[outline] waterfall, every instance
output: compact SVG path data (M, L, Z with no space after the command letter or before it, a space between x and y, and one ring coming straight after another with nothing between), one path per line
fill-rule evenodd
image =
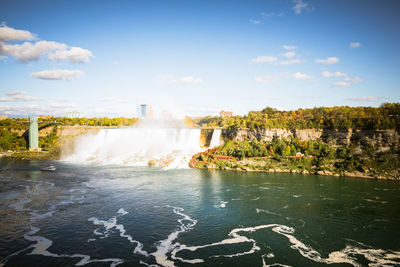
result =
M221 129L214 129L213 132L212 137L211 139L209 148L211 148L221 145Z
M143 166L152 165L174 168L186 168L192 155L202 151L200 143L200 129L155 128L131 128L127 129L101 129L97 134L81 136L76 140L73 154L63 158L68 161L79 162L91 162L107 164L113 164Z

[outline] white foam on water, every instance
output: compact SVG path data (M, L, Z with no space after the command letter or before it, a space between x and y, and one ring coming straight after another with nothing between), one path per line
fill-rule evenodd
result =
M96 229L92 232L96 235L102 235L103 239L109 236L111 229L115 229L119 231L121 237L125 238L131 243L136 244L136 246L133 252L137 254L142 254L140 255L148 256L147 252L143 250L143 245L142 243L138 241L133 239L133 237L127 234L125 229L123 225L117 223L117 218L113 217L106 221L105 220L101 220L95 217L92 217L87 220L93 222L93 224L98 225L103 225L105 229L103 233L99 232L99 229Z
M125 262L121 259L117 258L97 259L91 259L91 257L87 255L79 254L75 254L68 257L75 258L83 258L79 262L74 265L78 266L82 266L90 263L99 262L111 262L110 267L114 267L120 264L124 263Z
M1 259L0 266L4 266L10 258L19 254L27 250L32 249L32 251L26 255L39 255L49 257L57 257L82 258L75 266L80 266L96 262L110 262L110 266L116 266L124 262L123 260L118 258L98 259L91 259L90 255L76 254L71 255L67 254L59 254L53 253L48 250L51 246L53 242L49 239L34 234L39 233L40 228L34 226L30 226L30 231L24 234L24 238L29 241L34 242L34 244L11 254ZM29 197L30 195L35 194L39 191L44 190L41 186L41 184L36 184L32 189L28 186L25 187L26 197L15 202L9 205L9 207L15 208L16 211L22 211L29 210L32 217L30 219L30 224L42 219L50 217L57 211L56 207L75 203L84 199L84 196L77 197L73 195L69 197L69 200L59 202L50 206L49 211L41 213L37 210L29 209L24 208L24 204L28 203L32 201ZM53 188L56 184L47 182L48 188ZM69 190L70 193L77 191L84 192L81 190ZM38 183L35 181L28 181L31 182Z
M252 243L252 247L250 250L233 254L217 255L209 256L212 257L236 257L254 253L255 252L260 250L260 247L257 246L255 240L239 234L239 233L244 232L253 232L261 229L268 228L278 225L276 224L270 224L268 225L262 225L254 227L238 228L234 229L227 235L230 237L221 241L203 245L195 246L178 245L172 252L172 258L178 259L184 262L193 263L199 263L204 262L204 259L196 259L186 260L182 258L176 256L176 252L177 253L184 250L195 251L199 249L224 245L228 245L242 243Z
M93 229L93 234L101 236L104 236L107 235L98 231L101 229L97 228L94 230ZM107 238L108 236L109 235L106 236Z
M197 221L193 219L189 216L183 213L184 209L179 207L172 207L174 213L182 217L178 221L180 225L177 230L169 234L167 238L158 242L157 249L154 253L150 253L155 257L157 263L161 265L170 267L175 266L174 262L168 259L167 253L171 252L171 258L176 259L173 251L176 247L180 245L179 243L173 243L174 239L175 241L179 235L179 234L190 230L197 224ZM197 261L186 261L192 263L200 263Z
M149 264L145 262L141 261L140 260L140 264L151 267L159 267L159 265L155 264Z
M370 199L365 198L364 200L369 202L380 203L384 204L389 203L387 201L383 201Z
M84 185L89 188L95 188L95 186L88 182L83 182L82 185Z
M354 266L362 266L361 264L357 263L357 259L356 259L355 255L360 255L365 257L369 261L368 265L372 267L387 266L400 266L400 251L394 252L381 249L361 248L351 246L347 245L343 250L330 253L328 257L325 261L327 263L348 263Z
M69 190L70 193L77 192L83 193L83 194L87 192L85 189L75 189L73 188Z
M10 258L19 254L31 248L32 247L27 247L23 249L22 249L11 254L5 257L0 260L0 267L6 266L5 265Z
M271 211L262 209L256 208L256 212L258 213L262 212L263 213L272 214L270 215L281 216L279 214L272 212Z
M127 210L126 212L122 207L121 209L119 209L117 213L123 215L124 215L128 214Z
M57 210L54 210L44 213L41 214L36 211L34 211L30 212L31 215L35 217L35 219L42 219L47 218L53 216L53 215L56 211Z
M110 164L140 166L147 166L150 160L160 166L167 166L170 168L187 168L192 155L202 151L200 140L201 129L153 128L131 128L127 129L102 129L95 135L86 135L79 138L76 143L74 153L63 160L75 162L91 162L103 164Z
M369 266L377 267L380 266L395 266L400 264L400 251L388 251L380 249L362 248L347 245L343 250L331 252L327 258L322 258L319 252L306 245L297 239L292 235L295 229L291 228L278 226L271 229L275 232L287 237L291 244L291 248L297 250L302 256L314 261L317 262L329 264L340 263L346 263L350 264L354 266L362 266L362 264L358 263L355 255L360 255L365 257L369 262L370 260Z
M8 206L8 207L13 208L15 208L16 211L23 211L24 209L24 204L31 202L31 199L27 198L22 198L24 199L17 200L16 202L12 203L9 205Z
M278 263L267 264L265 260L265 258L269 258L269 259L274 257L274 254L273 253L269 253L267 254L263 254L262 257L262 261L263 265L261 266L266 267L272 267L276 266L287 267L291 267L291 266Z
M69 255L67 254L60 254L52 253L47 250L52 246L52 241L44 237L40 236L33 236L41 230L36 227L31 226L31 230L23 236L28 240L36 243L27 248L34 248L28 255L40 255L50 257L60 257L79 258L83 258L79 262L74 265L80 266L95 262L111 262L111 266L116 266L124 262L123 260L118 258L96 259L91 259L90 255L78 254Z
M213 206L216 208L225 208L227 203L229 202L226 201L220 201L220 203Z
M286 237L291 245L290 248L296 250L304 257L316 262L328 264L341 263L347 263L356 266L362 266L357 261L354 255L363 255L369 262L370 260L369 266L395 266L400 264L400 252L395 251L386 251L381 249L361 248L351 246L347 246L343 250L331 252L327 258L323 258L319 252L306 245L293 236L295 231L294 228L288 226L276 224L269 224L267 225L261 225L253 227L239 228L234 229L228 234L229 238L214 243L196 246L189 246L177 244L171 253L173 259L177 259L183 262L192 263L200 263L204 262L204 259L191 259L189 260L176 256L177 253L184 250L193 251L203 248L242 243L252 243L252 247L250 250L234 254L222 255L214 255L208 257L235 257L254 253L260 250L255 240L242 235L239 233L248 233L268 228L272 228L272 231ZM266 264L265 258L274 258L273 252L262 256L263 266L289 266L280 263Z

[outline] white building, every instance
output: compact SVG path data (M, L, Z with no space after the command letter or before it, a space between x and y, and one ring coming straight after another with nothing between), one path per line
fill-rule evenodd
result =
M80 113L76 111L72 111L74 112L68 112L67 115L68 118L79 118L80 117Z

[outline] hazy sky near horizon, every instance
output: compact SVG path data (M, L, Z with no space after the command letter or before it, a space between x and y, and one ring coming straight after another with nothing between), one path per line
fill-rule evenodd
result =
M219 110L231 110L237 115L269 106L283 110L321 106L378 106L383 102L400 102L400 30L400 1L392 0L375 1L309 0L210 1L206 0L158 1L153 0L131 1L42 1L0 0L0 115L17 116L47 114L63 116L70 111L78 111L85 116L136 116L137 104L150 103L157 114L166 109L179 116L216 115Z

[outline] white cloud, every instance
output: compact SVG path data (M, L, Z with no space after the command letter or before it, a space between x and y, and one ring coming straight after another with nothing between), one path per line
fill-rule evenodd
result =
M297 72L294 75L293 73L293 78L297 80L302 80L313 79L313 77L303 73Z
M163 84L170 85L181 85L198 84L203 83L203 80L200 78L196 78L192 76L187 76L179 78L162 82Z
M262 17L267 18L269 18L274 16L274 13L267 13L263 12L261 13Z
M251 61L255 63L271 63L277 61L277 57L267 56L259 56L261 57L253 58Z
M356 76L352 78L346 77L344 80L344 81L349 82L360 82L363 80L359 77Z
M109 102L124 103L128 103L133 102L127 99L118 98L112 97L102 97L104 98L99 98L98 101L103 102Z
M256 25L260 24L262 22L260 20L250 19L249 22Z
M27 92L19 91L9 91L5 94L8 96L4 97L0 97L0 102L17 102L36 101L40 101L45 100L45 98L30 96L25 93Z
M71 111L71 108L75 108L77 104L72 104L55 102L49 105L45 105L41 104L41 105L36 104L19 106L11 105L13 106L4 105L0 105L0 113L11 116L18 116L25 117L28 115L32 115L49 114L57 116L65 116L68 111Z
M273 76L266 76L262 77L255 77L255 79L253 79L257 82L262 83L269 83L275 81L275 77Z
M89 62L90 57L94 57L91 51L78 47L70 47L66 44L52 41L41 40L36 42L27 42L36 39L35 35L27 31L22 30L18 30L8 27L4 23L0 29L0 56L10 56L15 58L22 63L27 63L32 61L36 61L42 58L45 54L49 54L48 58L53 61L67 60L70 62L82 62L84 63ZM10 41L22 41L24 40L29 40L21 44L9 44Z
M367 96L365 97L353 97L345 99L346 100L355 101L372 102L380 101L384 99L383 97L375 97L371 96Z
M349 45L350 48L359 48L361 45L361 43L357 42L351 42Z
M353 81L353 83L356 82L361 82L362 80L361 78L356 76L356 77L351 78L349 77L344 78L343 81L337 81L333 83L334 86L341 87L346 87L350 86Z
M348 75L346 73L338 72L330 73L329 71L325 71L321 73L323 74L322 75L325 77L344 77Z
M93 55L91 51L78 47L72 47L68 50L59 50L54 53L50 54L49 54L48 58L53 61L56 61L67 60L72 63L87 63Z
M340 61L339 58L335 57L329 57L326 59L316 59L315 62L316 63L324 64L329 65L336 63Z
M339 87L346 87L350 86L350 83L345 81L337 81L333 83L334 86Z
M284 12L280 12L277 16L281 17L284 16Z
M294 50L298 48L295 46L286 45L282 45L282 49L283 48L287 50Z
M292 59L290 60L280 61L279 64L282 65L291 65L301 63L304 61L297 59Z
M58 102L54 102L47 106L54 109L61 108L76 108L77 106L77 104L75 103L70 103L62 101L56 101Z
M6 26L5 23L2 23L0 29L0 41L2 42L15 41L33 40L37 37L33 34L28 31L23 30L19 30Z
M31 73L31 77L48 80L73 80L80 77L84 75L85 74L81 71L77 70L47 70L38 72L34 73Z
M309 10L309 8L308 4L304 2L301 0L293 0L294 6L292 6L292 8L296 14L301 14L303 10Z
M59 43L51 41L40 41L33 44L29 42L25 42L22 44L16 44L12 45L4 44L0 43L0 54L8 55L16 58L19 62L26 63L30 61L35 61L39 60L42 56L44 54L51 51L63 49L67 48L66 44Z
M289 51L283 54L283 56L287 58L293 58L296 54L296 52L294 51Z
M18 106L14 106L0 105L0 112L1 114L18 116L22 116L26 117L27 115L34 114L42 114L43 106L39 105L30 105Z

